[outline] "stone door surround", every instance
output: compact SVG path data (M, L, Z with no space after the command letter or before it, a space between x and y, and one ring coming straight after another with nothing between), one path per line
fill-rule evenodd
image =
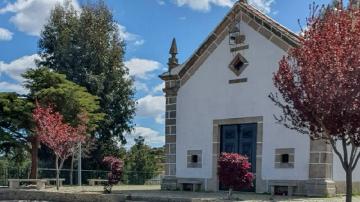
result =
M257 123L256 150L256 192L261 193L266 192L266 185L262 178L261 174L262 170L262 156L263 134L263 116L255 116L253 117L245 117L239 118L221 119L213 120L213 154L212 161L213 159L212 168L212 177L210 181L209 179L208 186L209 190L215 191L219 191L219 182L217 174L217 168L218 166L217 161L219 157L220 153L220 134L221 126L224 125L244 124L253 123Z

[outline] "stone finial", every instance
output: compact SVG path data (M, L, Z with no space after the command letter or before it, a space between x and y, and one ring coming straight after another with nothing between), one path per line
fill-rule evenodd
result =
M169 49L169 53L172 55L175 54L175 56L178 52L177 51L177 47L176 40L177 39L173 38L170 50Z
M170 48L169 53L171 56L168 61L168 63L169 71L177 66L178 66L178 60L176 56L178 54L176 40L177 39L173 38L172 43Z

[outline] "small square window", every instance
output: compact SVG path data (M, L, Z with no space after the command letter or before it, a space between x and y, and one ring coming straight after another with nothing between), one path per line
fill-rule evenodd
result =
M191 163L198 163L198 155L192 155L191 158Z
M294 158L295 154L295 149L293 148L277 148L279 149L275 149L275 168L294 168L295 160Z
M202 166L202 151L200 150L188 150L187 153L187 167L190 168L201 168Z
M282 154L281 157L281 163L289 163L289 154Z

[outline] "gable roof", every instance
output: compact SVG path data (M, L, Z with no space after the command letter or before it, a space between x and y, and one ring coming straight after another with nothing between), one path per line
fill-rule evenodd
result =
M300 38L297 34L294 33L252 6L248 4L243 0L236 2L232 8L220 23L215 29L200 46L187 61L173 69L159 76L164 80L180 80L180 84L183 85L194 73L223 40L228 34L228 27L233 23L234 19L240 19L273 43L286 52L290 51L291 48L295 47L299 44Z

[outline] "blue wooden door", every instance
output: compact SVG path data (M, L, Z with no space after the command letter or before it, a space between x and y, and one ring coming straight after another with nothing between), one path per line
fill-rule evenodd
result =
M248 157L248 159L251 164L251 172L256 173L256 145L257 125L255 122L250 124L227 125L221 126L221 142L220 151L228 153L237 153Z

